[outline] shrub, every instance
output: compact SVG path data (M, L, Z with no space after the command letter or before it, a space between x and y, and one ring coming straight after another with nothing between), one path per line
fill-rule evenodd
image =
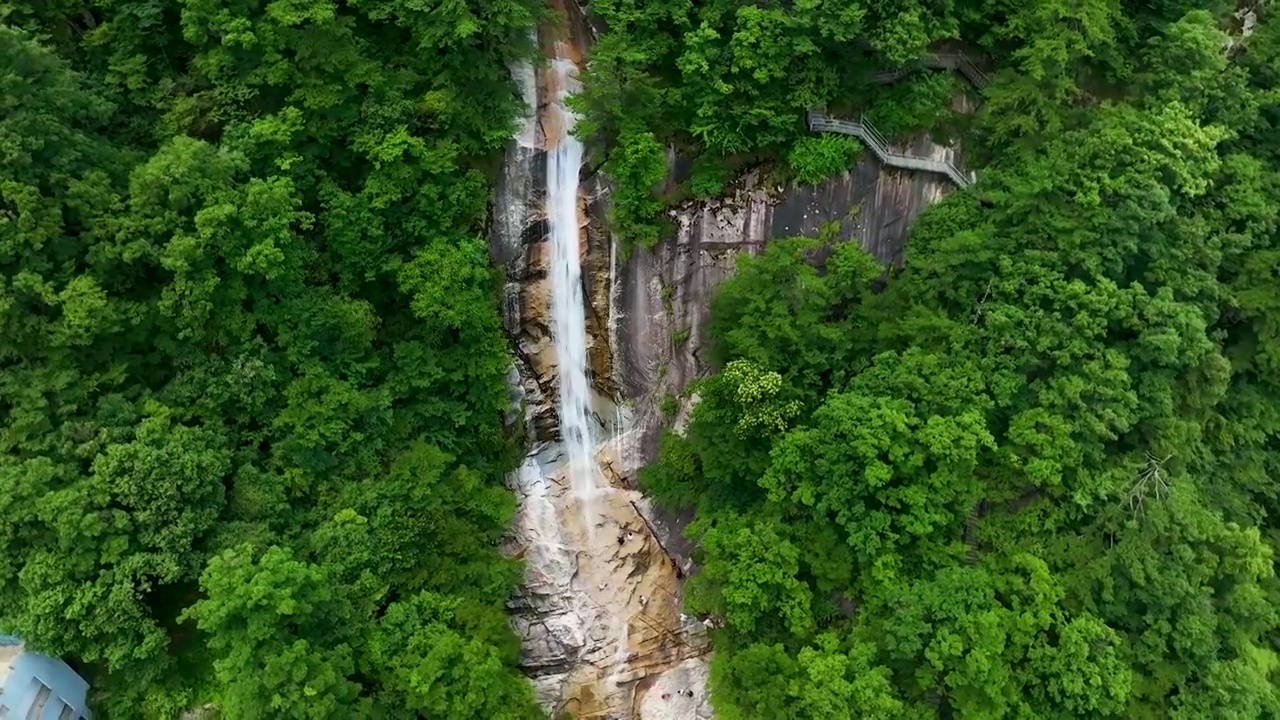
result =
M803 184L814 184L849 169L863 148L861 142L854 137L832 134L807 136L796 142L787 157L787 162L797 181Z

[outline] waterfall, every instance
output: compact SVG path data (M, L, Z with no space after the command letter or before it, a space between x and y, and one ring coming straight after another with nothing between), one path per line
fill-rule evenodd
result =
M592 539L598 519L595 504L598 492L592 455L591 397L587 374L587 344L583 289L580 260L579 175L583 152L583 145L572 133L576 118L563 101L578 88L575 64L558 53L551 67L554 100L550 111L556 114L558 141L547 150L547 215L552 249L550 266L552 335L559 371L559 409L561 432L572 492L579 502L588 539Z
M536 73L534 65L525 59L509 64L509 71L519 87L522 103L522 116L519 130L514 139L520 148L535 148L537 140L537 118L538 99ZM536 29L530 28L528 36L531 45L536 46L538 41Z
M576 61L583 53L571 36L542 68L514 62L510 73L527 105L523 121L509 146L495 195L492 253L508 274L504 312L507 328L520 347L512 373L513 402L525 410L530 452L509 481L522 499L512 551L524 560L525 585L512 603L512 622L524 649L522 665L528 670L539 702L552 713L565 708L580 717L637 717L646 720L709 718L690 696L676 694L681 688L706 687L705 639L690 635L680 622L679 576L642 514L643 495L627 485L631 411L589 383L593 343L617 343L620 330L611 310L605 327L588 326L588 289L607 280L610 299L619 292L620 259L617 238L609 238L608 278L587 276L594 266L583 267L584 256L603 261L602 248L588 247L586 196L603 203L608 193L597 178L582 186L580 176L585 150L573 133L577 119L565 103L581 89ZM545 183L536 171L545 161Z
M542 567L553 561L553 555L564 554L564 544L550 491L549 484L535 457L525 457L517 472L517 486L524 497L522 505L523 521L531 533L530 551L530 562Z

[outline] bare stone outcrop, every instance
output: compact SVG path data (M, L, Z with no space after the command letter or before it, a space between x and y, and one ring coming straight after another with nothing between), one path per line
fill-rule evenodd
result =
M906 235L919 213L954 189L947 179L927 173L907 173L881 167L869 153L854 168L819 185L783 188L769 187L757 175L748 175L727 198L687 203L671 212L676 229L674 235L652 249L637 249L619 268L613 307L615 371L621 397L631 405L642 435L640 465L654 458L659 434L674 421L672 399L686 405L688 384L709 372L705 348L711 301L718 286L735 272L739 256L759 253L771 239L815 235L832 223L837 242L856 241L887 266L903 264ZM922 135L906 146L911 153L961 164L957 152Z
M642 517L649 503L640 493L620 484L607 487L593 503L595 521L589 528L551 447L521 470L522 517L514 542L526 561L526 589L513 605L516 628L526 647L525 666L544 705L557 712L568 712L579 718L710 718L711 714L704 682L709 644L704 625L681 611L681 577ZM603 443L597 449L597 459L603 467L616 467L623 438ZM551 491L540 496L534 485L539 472L551 478ZM680 693L692 689L693 697Z

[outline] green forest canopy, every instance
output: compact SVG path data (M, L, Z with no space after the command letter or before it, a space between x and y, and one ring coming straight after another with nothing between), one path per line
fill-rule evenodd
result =
M542 8L519 0L428 7L410 1L4 0L0 6L0 320L0 626L39 650L71 660L94 683L99 718L168 718L210 700L229 718L538 718L530 687L514 667L519 651L502 603L519 581L519 566L498 554L515 506L501 481L516 449L503 438L507 358L483 235L492 159L511 135L518 106L506 63L532 51L526 36Z
M716 365L685 435L671 435L642 481L668 504L696 508L702 571L689 586L691 610L720 616L713 698L723 720L886 718L1261 718L1278 716L1276 640L1280 375L1280 27L1265 20L1242 46L1226 50L1227 6L1179 0L793 2L595 0L604 28L586 79L584 131L604 141L619 232L636 245L657 241L663 204L687 195L718 195L742 165L765 161L808 181L848 166L858 146L804 133L806 107L869 113L889 132L963 133L970 155L985 162L979 185L927 211L911 235L907 266L882 287L883 270L853 244L818 254L813 239L776 243L722 288L712 310ZM526 53L540 3L367 0L0 0L0 539L0 628L75 664L93 680L102 718L165 718L210 701L230 719L420 717L519 720L538 716L501 603L519 581L519 566L497 553L515 507L501 480L518 449L504 434L506 348L482 237L490 175L518 108L506 64ZM938 41L961 38L995 70L973 117L946 112L959 77L921 71L888 88L870 84L872 71L911 64ZM692 178L674 195L656 196L668 143L694 158Z
M882 287L883 269L853 243L822 253L816 240L775 242L759 257L745 258L714 300L710 331L719 372L694 388L700 398L686 432L666 436L660 461L641 475L647 489L669 504L695 509L702 568L689 587L691 610L724 618L714 637L713 697L719 717L803 720L953 718L1280 718L1276 554L1280 531L1280 327L1280 127L1280 25L1265 22L1243 47L1229 49L1218 15L1186 7L1086 3L1032 3L978 15L961 5L888 41L925 43L964 29L999 67L965 139L990 160L974 190L954 194L919 218L908 244L906 265ZM668 45L636 10L650 46L681 54L675 63L623 54L620 63L691 119L689 146L704 153L796 146L802 106L817 99L839 105L838 88L776 83L741 68L760 67L826 67L822 44L784 44L775 64L713 63L734 92L704 94L683 70L693 47ZM695 25L720 52L737 53L755 10L715 12L699 5ZM659 115L632 127L621 110L597 127L681 142ZM822 30L791 16L784 25L825 37ZM722 101L749 104L735 116L716 106ZM872 43L884 41L867 15ZM744 87L769 101L743 100Z

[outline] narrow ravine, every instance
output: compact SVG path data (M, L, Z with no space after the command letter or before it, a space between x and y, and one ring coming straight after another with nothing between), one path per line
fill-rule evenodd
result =
M581 89L579 74L588 42L571 27L540 28L538 37L545 59L541 65L510 68L529 109L510 146L494 200L492 254L507 276L504 305L505 324L514 341L513 404L522 411L530 451L510 483L522 501L511 550L525 565L525 585L512 604L513 623L524 647L524 666L543 705L555 717L570 715L581 720L690 720L712 716L706 690L708 642L702 622L682 614L682 575L641 513L649 512L648 501L634 486L636 436L630 406L617 400L603 357L608 357L617 328L616 318L603 312L586 290L613 292L617 251L608 233L599 231L599 203L608 193L598 180L580 180L585 157L592 152L573 133L577 120L566 100Z

